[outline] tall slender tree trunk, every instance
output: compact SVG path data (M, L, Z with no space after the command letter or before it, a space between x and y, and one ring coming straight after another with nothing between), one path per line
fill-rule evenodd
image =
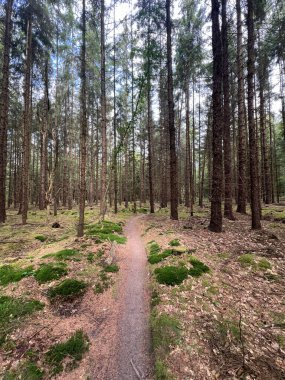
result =
M84 232L84 212L85 208L86 188L86 151L87 129L87 117L86 94L86 17L85 0L82 0L82 36L81 59L81 120L80 143L80 182L79 205L79 219L77 235L79 237L83 236Z
M0 103L0 223L5 222L6 218L6 174L7 152L7 140L8 120L9 98L9 76L10 72L9 68L10 58L11 34L12 24L11 20L12 14L13 0L8 0L6 3L6 12L4 30L4 50L3 54L2 79L2 85Z
M176 142L176 135L174 119L174 112L173 89L173 83L172 60L172 25L171 16L170 12L171 0L166 0L166 20L167 42L167 68L168 78L167 82L168 96L168 127L169 131L170 153L170 176L171 208L171 219L178 220L178 194L177 171Z
M190 169L192 172L192 169L190 165L190 148L191 150L190 143L190 130L189 109L189 84L188 80L186 80L185 87L185 108L186 130L186 141L185 146L186 144L185 157L185 205L186 207L190 207Z
M32 56L32 16L30 16L27 22L26 47L25 75L24 82L24 106L23 129L23 158L22 181L22 224L26 224L27 220L28 207L29 195L29 175L30 153L30 120L31 94L31 78Z
M105 70L106 72L105 63L105 0L101 0L101 13L100 17L101 27L101 126L102 148L102 157L101 180L101 186L100 209L100 213L103 218L106 212L107 190L107 137L106 132L107 128L106 111L106 87Z
M261 229L261 224L260 219L261 215L259 186L258 165L258 147L256 133L256 127L254 115L254 95L255 55L255 49L254 45L255 41L254 32L254 4L253 0L247 0L247 4L248 8L247 17L248 41L247 43L248 59L247 65L248 71L247 82L248 80L248 117L249 139L250 173L251 197L252 229Z
M240 0L236 0L237 20L237 59L238 81L238 183L237 212L244 214L246 214L247 190L247 180L246 176L247 172L246 135L245 111L244 90L244 74L243 65L242 42L242 30L241 11L241 7Z
M224 208L224 216L231 220L235 219L233 214L232 205L232 162L231 139L230 123L231 123L230 95L229 78L228 47L228 32L227 9L227 0L222 0L222 39L223 61L223 97L224 101L223 108L223 132L224 154L224 176L225 186L224 190L225 195Z
M222 62L222 51L221 36L219 18L219 0L212 0L212 10L211 14L212 22L212 36L213 58L213 93L212 97L213 105L212 140L212 152L213 156L212 169L212 183L211 206L211 216L209 229L214 232L222 232L222 191L223 183L222 172L223 168L222 161L222 135L223 129L222 106L222 83L223 79Z
M113 44L114 44L113 48L114 52L113 73L113 127L114 149L113 162L114 188L114 212L117 213L118 211L118 179L117 156L117 134L116 111L116 37L115 33L116 27L115 23L116 21L116 16L115 12L116 6L116 1L114 0L114 4L113 5L114 9L113 32Z

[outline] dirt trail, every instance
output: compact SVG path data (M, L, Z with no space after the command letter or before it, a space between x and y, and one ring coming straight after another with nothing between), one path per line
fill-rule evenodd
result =
M120 308L118 324L117 365L117 375L116 379L121 380L145 379L150 378L151 369L150 348L149 309L149 294L148 281L147 260L144 245L141 238L140 233L139 217L134 217L127 222L125 229L125 233L128 240L124 248L123 261L121 267L121 278L118 295L120 304Z

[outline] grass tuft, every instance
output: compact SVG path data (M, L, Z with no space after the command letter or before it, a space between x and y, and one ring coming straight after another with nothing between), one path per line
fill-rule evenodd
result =
M153 241L148 244L148 249L149 255L159 254L161 250L160 246L157 243Z
M26 300L19 298L15 298L7 296L0 296L0 346L4 343L8 333L14 330L25 316L31 314L44 308L44 304L36 300Z
M190 276L195 277L199 277L204 273L208 273L210 270L210 268L206 265L200 261L196 259L192 258L190 260L191 265L192 263L192 268L188 271Z
M241 265L241 266L245 267L249 267L251 266L255 267L256 263L255 262L255 257L254 255L250 253L246 253L246 254L241 255L238 260Z
M79 361L83 358L84 353L88 351L89 347L89 341L87 336L82 330L78 330L67 341L62 343L58 343L52 346L46 354L46 361L48 365L52 368L52 374L54 375L62 372L64 368L63 364L67 358L66 369L71 370L77 366Z
M264 270L265 271L269 269L272 269L272 265L271 264L268 260L264 259L261 259L258 263L258 267L260 270Z
M33 268L34 267L30 266L23 268L18 268L11 265L5 265L1 267L0 268L0 285L7 285L7 284L20 281L23 278L29 276L33 274Z
M60 264L42 264L39 269L35 271L34 276L39 283L43 283L58 279L63 276L67 274L68 272L65 267L67 266L63 263L58 263Z
M33 380L39 380L43 379L44 375L44 371L41 369L34 363L30 361L25 361L27 362L22 363L17 370L13 370L7 371L4 375L4 380L14 380L18 379Z
M174 246L179 246L180 245L180 241L178 239L174 239L170 241L169 244L171 246L176 247Z
M154 312L151 316L151 322L152 340L153 348L156 352L156 356L160 358L164 357L170 350L172 345L176 344L180 336L181 332L181 328L178 320L172 317L165 313L158 315Z
M186 267L182 266L178 267L172 266L163 266L165 267L156 268L154 272L156 277L156 279L159 283L168 285L173 286L179 284L181 284L188 276L188 270Z
M51 299L60 298L61 300L70 301L84 294L85 291L87 286L83 281L79 281L74 279L68 279L64 280L56 286L48 290L48 297Z
M62 250L52 254L48 254L42 257L44 258L53 257L57 260L74 260L77 258L78 258L79 251L75 249L66 249Z

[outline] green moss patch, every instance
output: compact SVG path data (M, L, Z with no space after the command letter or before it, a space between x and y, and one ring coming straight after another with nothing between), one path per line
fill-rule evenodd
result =
M30 361L25 361L27 362L22 363L17 370L13 370L7 371L4 375L4 380L15 380L19 379L30 380L39 380L43 379L44 375L44 371L41 369L34 363Z
M61 263L57 264L42 264L39 269L35 271L34 276L39 283L43 283L58 279L63 276L67 274L68 272L64 263Z
M94 288L94 292L97 294L103 293L103 292L109 288L112 283L112 279L102 270L99 274L99 281L97 281Z
M56 286L50 289L49 290L47 295L52 300L60 298L61 300L70 301L83 295L86 289L87 285L87 284L82 281L80 281L73 279L68 279L64 280Z
M93 252L89 252L87 256L87 260L91 265L95 260L95 256Z
M156 354L159 359L163 359L166 354L169 353L171 346L176 344L180 336L181 332L181 327L177 319L172 317L165 313L158 315L156 313L152 313L150 322L152 334L152 340L153 348Z
M178 246L180 246L180 241L178 239L174 239L170 241L169 244L169 245L173 247Z
M79 252L78 250L74 249L65 249L52 254L48 254L42 257L45 258L52 257L56 259L57 260L73 260L78 258Z
M40 241L43 242L44 242L48 239L47 236L42 235L38 235L34 237L36 238L35 239Z
M15 298L6 296L0 296L0 346L4 343L7 335L16 328L23 318L28 315L40 310L44 308L44 304L36 300L27 300L19 298Z
M192 263L192 267L188 272L190 276L195 277L200 277L202 274L207 273L210 271L210 268L206 265L200 261L194 258L191 258L190 261L191 265Z
M238 260L240 264L244 267L256 266L255 257L254 255L250 253L246 253L246 254L241 255Z
M90 225L87 226L87 230L86 235L89 236L93 236L97 238L98 244L99 242L108 240L109 241L115 241L120 244L124 244L126 242L126 238L122 236L120 236L122 233L122 224L120 223L115 223L108 221L103 221L98 223Z
M46 354L46 360L47 364L51 367L51 371L53 375L57 374L63 371L65 363L65 370L70 370L76 367L78 363L83 357L84 353L86 353L89 349L89 341L87 336L82 330L78 330L66 342L56 344L52 346Z
M171 255L172 251L170 250L164 250L162 253L158 254L153 254L148 257L148 260L150 264L155 264L163 260L167 257Z
M264 259L261 259L258 263L258 268L261 270L265 270L265 271L272 268L271 264L268 260Z
M0 268L0 285L7 285L7 284L20 281L23 278L29 276L33 274L33 268L34 267L30 266L23 268L18 268L14 266L10 265L5 265L1 267Z
M152 255L160 253L161 249L161 248L156 242L153 241L147 244L149 245L147 247L149 255Z
M104 271L106 272L110 272L114 273L119 271L119 266L116 264L110 264L112 265L108 265L104 267Z
M182 266L178 267L172 266L163 266L165 267L156 268L154 272L156 279L159 283L168 285L172 286L180 284L187 278L188 274L188 270L186 267Z

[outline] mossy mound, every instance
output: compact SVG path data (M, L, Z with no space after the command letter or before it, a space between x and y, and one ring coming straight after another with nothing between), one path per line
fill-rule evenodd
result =
M63 371L64 367L64 362L66 366L66 370L70 370L76 367L78 363L83 357L84 353L88 352L89 346L89 342L88 337L82 330L78 330L66 342L56 344L52 346L46 354L46 360L47 364L51 367L51 372L53 376Z
M202 274L207 273L210 271L210 268L206 265L200 261L194 258L191 258L190 261L191 265L192 263L192 268L188 271L189 275L193 277L200 277Z
M50 299L52 300L56 299L60 299L66 301L70 301L83 295L86 289L87 285L87 284L82 281L80 281L73 279L66 279L53 288L49 289L47 294Z
M4 343L7 333L11 331L18 326L18 325L25 316L31 314L44 308L44 304L36 300L27 300L20 298L16 298L5 296L0 296L0 346Z
M1 267L0 268L0 285L7 285L7 284L20 281L21 279L25 277L30 276L33 274L33 266L29 266L24 268L18 268L14 266L10 265L5 265Z
M39 283L43 283L58 279L63 276L67 274L68 272L66 268L66 264L62 263L58 263L60 264L42 264L39 269L35 271L34 276Z
M90 225L87 226L87 230L86 235L88 236L92 236L97 237L98 244L99 242L108 240L112 242L116 242L119 244L123 244L126 242L126 238L122 236L119 235L122 234L122 224L120 223L115 223L108 221L103 221L98 223Z
M178 267L172 266L163 266L165 267L156 268L154 272L156 279L159 283L168 285L172 286L180 284L187 278L188 274L188 270L186 267L182 266Z

